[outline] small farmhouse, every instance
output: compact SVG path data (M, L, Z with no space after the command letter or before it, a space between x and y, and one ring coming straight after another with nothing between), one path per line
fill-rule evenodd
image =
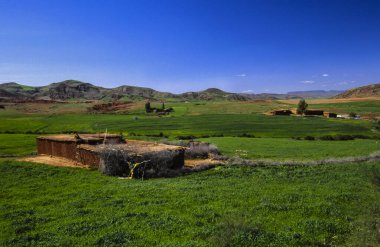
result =
M328 112L324 112L324 114L323 115L327 118L337 118L337 114L336 113Z
M124 141L120 135L110 134L102 134L96 135L88 134L84 135L65 135L43 136L37 137L37 149L39 155L48 155L57 157L61 157L75 161L79 164L100 169L105 175L122 176L147 177L153 177L164 176L170 170L181 169L184 165L184 153L186 148L178 146L169 145L151 142L130 140Z
M112 134L82 134L80 135L61 135L45 136L41 136L37 137L37 150L38 154L42 154L60 157L80 161L80 158L78 152L78 146L81 144L97 145L100 144L116 144L123 143L122 137L120 135Z
M281 109L283 110L275 110L271 111L271 115L284 115L288 116L294 113L290 110L286 109Z
M307 116L322 116L324 115L324 111L322 110L307 110L303 113Z

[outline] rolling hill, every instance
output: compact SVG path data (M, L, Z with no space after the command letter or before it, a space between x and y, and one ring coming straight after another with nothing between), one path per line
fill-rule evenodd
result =
M297 96L307 99L308 98L329 98L337 95L344 92L345 91L333 90L327 90L329 91L321 90L314 90L310 91L297 91L289 92L286 94L290 95Z
M67 80L61 82L53 83L46 86L38 87L25 86L14 82L0 84L0 98L10 100L14 99L35 100L39 99L48 100L68 100L72 99L83 100L119 99L124 97L130 100L141 100L148 99L159 100L163 99L184 100L246 100L253 99L254 95L245 95L226 92L216 88L210 88L203 91L193 92L188 92L180 94L176 94L165 92L161 92L150 88L131 86L121 86L114 88L105 88L96 86L92 84L74 80Z
M36 87L23 85L13 82L0 84L0 99L9 101L16 100L53 100L57 101L74 100L105 100L120 99L133 101L150 99L151 100L171 100L182 101L205 100L226 100L237 101L256 100L269 99L273 100L280 99L297 99L304 98L308 99L315 98L328 98L342 92L338 91L297 91L284 94L267 93L255 94L233 93L224 91L217 88L211 88L201 91L176 94L168 92L162 92L149 88L125 85L114 88L107 88L96 86L92 84L75 80L66 80L61 82L52 83L46 86Z
M348 90L342 93L335 96L334 98L340 99L349 98L357 98L376 97L380 97L380 84L374 84L366 86L360 87L359 87Z

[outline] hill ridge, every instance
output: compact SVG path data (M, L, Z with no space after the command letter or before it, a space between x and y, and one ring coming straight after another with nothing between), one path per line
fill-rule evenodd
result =
M363 86L350 89L342 93L335 96L334 98L340 99L347 98L356 98L375 97L380 97L380 84L370 84L372 85Z
M118 99L124 98L126 100L164 100L169 99L185 101L196 100L230 100L235 101L258 100L267 99L265 100L312 98L325 98L332 97L341 92L332 90L328 91L321 90L307 91L296 91L285 94L265 93L255 94L237 93L227 92L220 89L212 87L201 91L190 92L186 92L178 94L167 92L162 92L151 88L145 87L127 85L123 85L112 88L107 88L94 85L95 84L72 79L51 83L45 86L30 86L24 85L14 82L9 82L0 84L0 98L9 100L16 99L31 99L58 100L81 99L87 100Z

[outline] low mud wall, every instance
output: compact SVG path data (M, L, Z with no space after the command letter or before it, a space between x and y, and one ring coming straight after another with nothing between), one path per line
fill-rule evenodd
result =
M73 141L54 141L43 139L37 139L37 148L38 154L42 154L55 156L62 157L74 160L76 159L77 150L76 143Z
M100 157L99 153L93 150L87 149L87 148L82 146L78 146L78 152L77 161L87 166L98 168L99 166L100 161Z

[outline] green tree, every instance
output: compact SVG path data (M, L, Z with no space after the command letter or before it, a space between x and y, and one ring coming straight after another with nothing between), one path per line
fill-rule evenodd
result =
M151 108L150 103L148 100L145 105L145 109L147 113L150 113L152 111Z
M298 104L297 109L297 113L300 114L304 115L305 112L308 107L308 105L304 99L301 99Z

